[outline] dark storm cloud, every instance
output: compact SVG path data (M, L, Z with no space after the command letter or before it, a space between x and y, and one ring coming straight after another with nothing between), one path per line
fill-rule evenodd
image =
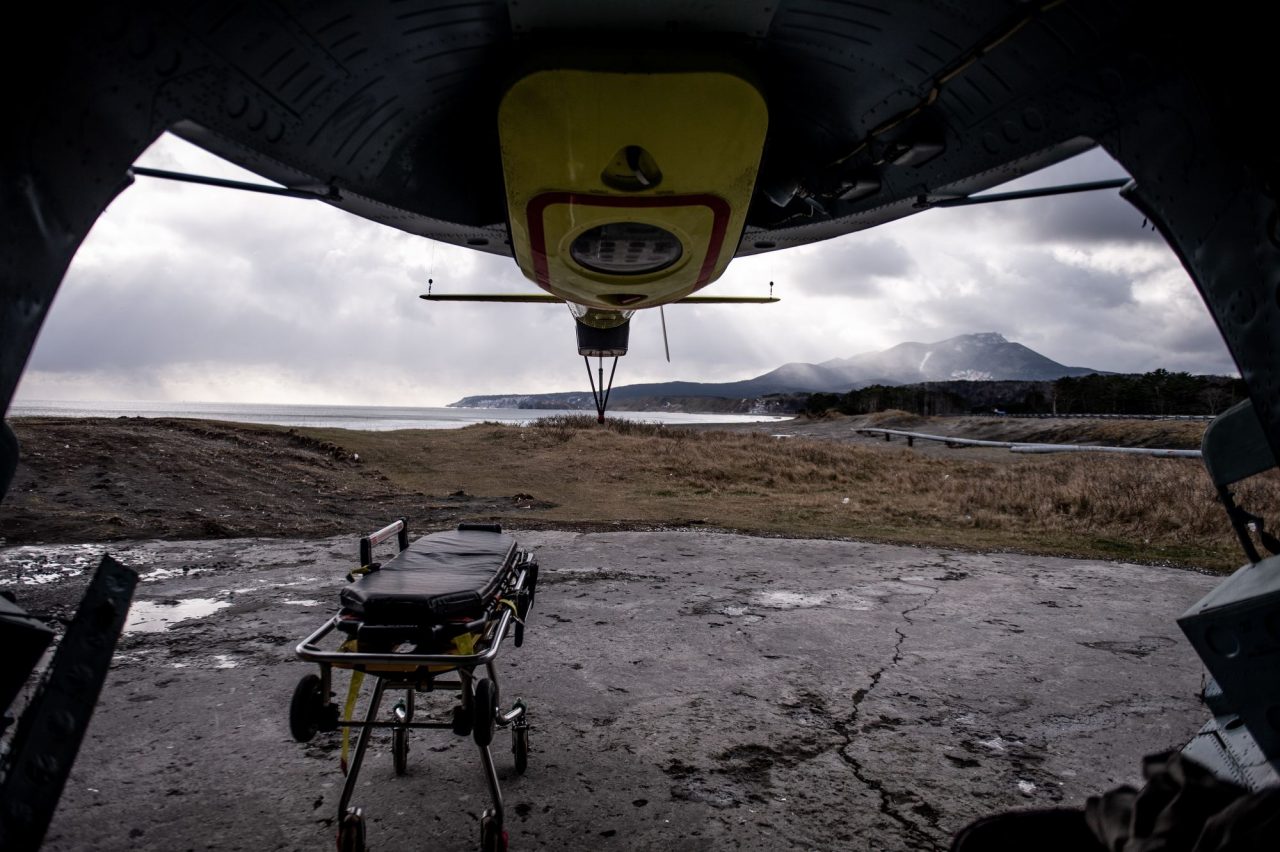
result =
M917 308L920 326L933 330L934 340L975 331L996 331L1065 364L1118 372L1145 371L1161 367L1198 373L1226 373L1234 369L1222 342L1188 279L1181 297L1148 303L1137 299L1133 277L1114 270L1064 262L1048 250L1025 249L1004 258L1005 264L972 262L978 291L963 298L939 298Z
M1070 243L1142 243L1161 244L1163 239L1148 226L1143 226L1144 217L1120 196L1118 188L1001 202L975 207L952 208L950 212L969 219L976 229L1000 222L1013 228L1012 236L1022 241ZM988 194L1126 178L1124 170L1101 149L1095 149L1044 170L989 190Z
M1157 366L1166 366L1170 369L1227 374L1238 372L1216 327L1209 318L1206 308L1202 322L1187 322L1163 324L1151 330L1150 341L1155 351L1151 357L1152 370ZM1165 353L1170 353L1167 357L1160 357Z
M1046 252L1033 250L1022 250L1014 253L1006 269L1006 274L1014 283L1022 283L1028 290L1028 297L1082 307L1090 311L1109 310L1134 305L1132 276L1114 270L1064 263Z
M1121 198L1091 193L1020 202L1024 214L1017 218L1020 229L1026 237L1037 240L1078 243L1128 243L1163 244L1163 238L1146 223L1143 215Z
M892 238L861 233L824 245L819 260L799 263L801 274L792 277L796 290L809 295L840 296L855 298L870 298L881 294L881 284L884 280L907 277L915 270L916 264L911 254L900 244Z

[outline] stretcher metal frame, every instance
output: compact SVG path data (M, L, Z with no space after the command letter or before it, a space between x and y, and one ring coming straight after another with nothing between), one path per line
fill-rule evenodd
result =
M505 577L477 620L453 625L453 633L474 636L475 653L404 653L322 649L319 644L339 627L344 610L339 610L295 647L298 658L320 665L318 683L313 675L304 678L295 694L290 721L296 739L307 741L297 731L295 716L304 684L314 684L312 699L319 696L320 706L312 705L313 731L355 730L359 733L349 765L344 762L345 782L338 804L338 847L341 852L361 852L365 849L363 809L350 806L373 729L392 729L392 751L397 776L407 770L407 734L410 729L449 730L459 736L471 735L479 748L480 758L492 804L481 816L481 852L505 852L507 844L503 798L490 746L495 728L510 729L516 773L523 773L527 765L529 723L526 704L519 697L505 713L499 707L499 680L494 663L505 639L512 638L517 647L523 644L525 619L536 592L538 565L531 552L516 549ZM353 679L367 674L376 680L363 720L354 719L354 703L345 719L332 698L332 669L351 669ZM447 690L458 691L461 697L450 721L415 721L415 693ZM399 552L409 548L407 522L402 518L360 540L361 567L353 575L379 570L373 559L373 548L395 535ZM377 721L386 689L404 689L405 695L392 709L392 721ZM458 529L502 532L497 525L461 524ZM474 669L483 666L487 677L479 677ZM439 679L456 672L457 680ZM360 687L356 680L352 688L353 697Z

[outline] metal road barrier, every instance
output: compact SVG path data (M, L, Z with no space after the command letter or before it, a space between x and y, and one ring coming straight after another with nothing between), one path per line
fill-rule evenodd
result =
M944 443L951 447L967 447L971 446L1007 449L1014 453L1043 454L1065 452L1092 452L1131 455L1142 455L1169 458L1201 458L1201 451L1174 449L1064 444L1032 443L970 439L880 428L858 428L855 433L871 436L882 435L887 442L896 436L905 438L911 447L917 439Z
M1064 414L1044 413L1009 413L997 414L993 412L982 412L980 413L954 415L954 416L999 417L1041 419L1094 419L1176 421L1212 421L1216 415L1166 415L1144 414L1101 414L1079 413Z

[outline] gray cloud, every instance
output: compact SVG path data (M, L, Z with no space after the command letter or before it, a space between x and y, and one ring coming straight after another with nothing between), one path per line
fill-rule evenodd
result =
M974 262L982 283L980 295L969 299L937 299L921 307L916 318L922 328L931 328L938 339L975 330L995 330L1065 364L1115 371L1145 371L1159 367L1196 372L1229 373L1235 369L1189 279L1185 283L1187 298L1147 304L1136 299L1131 278L1119 272L1064 263L1045 249L1023 249L1008 256L1009 262L1001 266Z
M1025 215L1018 217L1020 228L1027 238L1035 240L1080 243L1130 243L1163 244L1163 238L1147 224L1144 228L1144 217L1127 202L1115 195L1100 193L1103 197L1089 197L1094 194L1067 195L1049 199L1039 199L1015 203L1024 205Z
M1149 227L1143 228L1143 216L1121 197L1117 188L1088 192L1004 202L977 208L955 208L954 212L962 214L977 210L982 212L981 221L1014 224L1014 238L1032 242L1105 243L1141 243L1162 244L1162 238ZM1094 150L991 191L1002 192L1089 182L1128 177L1123 169L1101 149Z
M1030 300L1043 300L1047 303L1072 306L1074 310L1105 311L1134 306L1132 278L1117 271L1064 264L1042 250L1019 250L1013 253L1006 273L1012 281L1026 287Z
M140 181L106 212L73 264L33 353L23 393L29 398L64 387L123 398L198 399L208 394L287 395L286 401L329 399L375 404L438 404L469 394L584 389L586 384L568 313L562 306L429 304L417 299L431 276L438 292L536 292L511 260L439 245L349 216L319 204ZM1213 325L1171 252L1156 248L1122 200L1085 196L934 212L817 245L736 261L709 293L762 294L772 279L782 303L768 306L670 306L666 312L674 364L665 363L657 312L638 313L632 329L631 352L620 366L618 383L673 380L720 381L755 375L792 360L823 361L910 340L929 341L976 331L999 331L1065 363L1116 370L1177 369L1226 372L1233 368ZM174 140L165 138L144 159L155 166L237 177L245 174ZM1023 185L1097 179L1119 170L1096 152L1017 183ZM1182 279L1187 290L1151 283Z
M796 282L796 289L808 295L834 295L855 298L872 298L883 294L886 280L905 278L916 270L916 263L910 252L894 239L867 233L860 233L832 242L823 253L821 262L805 270L803 277Z

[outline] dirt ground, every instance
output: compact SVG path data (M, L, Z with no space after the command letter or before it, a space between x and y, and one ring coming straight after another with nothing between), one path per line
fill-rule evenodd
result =
M346 449L288 429L199 420L125 418L31 418L12 421L23 451L15 480L0 509L0 544L259 536L331 535L356 528L370 531L397 517L413 517L420 528L440 528L456 521L539 503L519 495L473 496L460 491L433 495L404 491Z

